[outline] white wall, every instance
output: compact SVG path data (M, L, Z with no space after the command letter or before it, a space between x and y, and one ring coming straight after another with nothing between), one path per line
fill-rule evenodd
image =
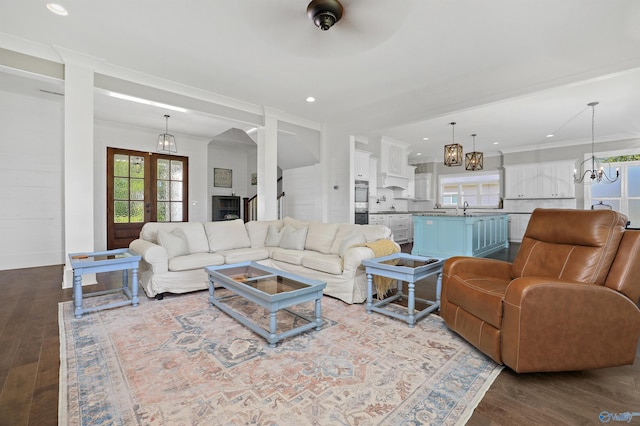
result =
M322 189L319 183L319 177L321 174L321 168L320 164L310 166L283 170L283 190L285 194L284 216L289 216L299 220L310 221L322 221L322 206L323 206L321 194Z
M38 98L0 91L0 112L3 136L0 140L0 211L0 270L12 269L64 263L63 190L63 128L64 106L62 97L53 95Z
M208 163L207 172L201 176L206 176L207 195L207 216L206 221L211 221L212 217L212 195L235 195L241 197L241 210L243 205L242 200L245 197L249 197L255 194L257 186L250 186L250 174L256 172L256 149L220 147L212 143L207 147ZM232 188L213 187L213 182L214 168L232 169ZM253 161L253 168L249 167L250 161Z
M342 129L335 127L327 126L325 138L327 146L324 152L327 163L325 167L327 175L325 181L328 186L327 191L326 204L323 208L327 208L327 222L334 223L354 223L354 217L349 216L350 206L350 195L353 190L353 186L350 180L350 168L349 145L350 137L349 133ZM321 185L322 181L316 176L317 185Z

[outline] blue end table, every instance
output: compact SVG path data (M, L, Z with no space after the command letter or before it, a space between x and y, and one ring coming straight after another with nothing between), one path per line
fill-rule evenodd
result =
M136 254L128 249L125 248L98 252L72 253L68 255L73 269L73 285L75 314L75 318L81 318L83 313L127 305L137 306L139 302L138 293L138 269L141 256ZM121 289L119 288L106 290L83 294L82 287L82 275L87 274L105 272L117 271L122 270L122 277L123 285ZM129 300L115 302L83 309L83 297L88 297L120 292L121 290ZM128 281L128 271L132 270L132 279L131 288L129 288Z
M445 259L441 258L432 258L401 253L396 253L391 255L362 261L367 273L367 297L366 310L369 314L373 311L397 318L408 323L409 327L413 328L418 320L436 310L440 307L441 275ZM397 279L397 293L373 304L373 275ZM436 301L415 298L415 283L427 277L437 274L436 295ZM385 306L396 300L400 300L407 296L407 315L400 313L396 310L384 309ZM415 310L415 300L428 304L426 308L420 311ZM402 282L408 282L408 296L402 293Z

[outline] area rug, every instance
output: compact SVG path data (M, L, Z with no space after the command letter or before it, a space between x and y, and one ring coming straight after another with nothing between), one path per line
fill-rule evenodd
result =
M423 425L464 424L502 368L449 330L437 315L429 315L411 329L406 323L377 313L367 314L364 305L349 305L329 297L322 299L323 328L285 339L272 349L265 340L208 303L208 292L197 292L191 294L167 296L161 301L143 299L138 307L128 306L85 314L81 319L74 319L72 302L61 303L59 309L61 355L59 425ZM234 308L257 321L263 321L264 310L238 297L228 301ZM278 332L300 324L301 317L281 312L278 316ZM295 307L301 315L313 317L313 305L309 303ZM103 303L117 294L86 299L86 305Z

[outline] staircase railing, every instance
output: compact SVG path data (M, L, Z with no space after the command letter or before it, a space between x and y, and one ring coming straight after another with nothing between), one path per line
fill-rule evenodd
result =
M257 194L252 197L244 197L243 200L244 205L243 212L243 219L245 223L253 220L257 220ZM282 219L286 215L285 208L285 193L281 192L277 197L278 215L278 219Z

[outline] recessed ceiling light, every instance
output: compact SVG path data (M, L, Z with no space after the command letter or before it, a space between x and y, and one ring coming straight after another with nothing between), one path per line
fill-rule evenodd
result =
M423 140L425 140L425 141L430 139L428 138L430 137L424 137Z
M315 98L311 96L310 96L306 98L306 101L309 103L315 102Z
M554 137L554 135L553 134L549 134L545 136L548 138Z
M500 143L498 142L493 142L494 145L498 145Z
M48 5L47 3L47 8L52 12L58 15L63 16L67 16L68 14L67 10L61 5L59 4L53 3L49 3Z
M415 154L418 156L421 156L421 153L419 152Z

